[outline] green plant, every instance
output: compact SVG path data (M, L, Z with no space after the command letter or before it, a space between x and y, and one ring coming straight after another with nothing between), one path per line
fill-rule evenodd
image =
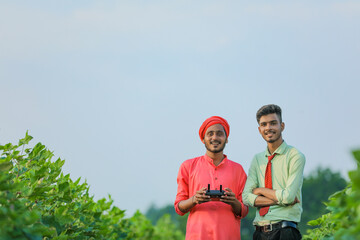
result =
M0 239L29 239L33 240L50 239L58 240L75 239L107 239L111 240L120 239L165 239L157 226L152 226L149 220L139 212L135 213L133 217L125 219L125 211L113 205L113 201L110 196L96 201L89 194L89 185L85 182L80 184L80 178L75 181L71 179L69 174L64 175L60 169L66 161L59 159L52 161L53 153L40 143L36 144L33 148L25 148L32 138L27 132L25 138L21 139L17 145L10 144L0 145ZM167 233L167 239L180 239L178 235L179 231L175 231L171 234ZM161 226L169 229L175 228L172 222L167 221Z
M310 221L308 224L312 226L318 226L316 229L308 230L308 234L304 236L304 239L327 239L325 240L336 239L353 240L359 239L360 233L360 157L360 150L358 150L353 152L353 156L357 162L357 169L349 172L350 182L346 188L341 191L335 193L329 197L329 200L326 204L327 208L330 212L321 216L320 218Z

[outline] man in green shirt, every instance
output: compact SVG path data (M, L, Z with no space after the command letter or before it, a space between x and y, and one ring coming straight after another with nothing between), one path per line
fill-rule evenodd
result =
M303 181L303 173L305 162L305 158L303 154L295 148L289 145L283 140L282 135L285 125L282 121L281 108L276 105L271 104L263 106L259 109L256 115L259 126L258 130L267 143L267 148L265 151L255 155L252 161L243 193L243 200L245 204L253 207L257 207L256 215L253 223L256 229L253 236L253 240L278 240L284 240L301 239L301 234L297 228L297 224L300 220L302 211L301 196L301 189Z

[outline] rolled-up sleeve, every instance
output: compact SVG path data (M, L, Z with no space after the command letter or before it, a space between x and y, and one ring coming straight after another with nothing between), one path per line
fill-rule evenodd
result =
M174 205L176 213L182 216L186 214L180 210L178 206L179 202L180 202L189 198L189 173L186 164L188 163L186 162L185 162L180 166L178 174L177 181L178 186L177 193Z
M251 164L248 175L246 183L244 188L243 195L243 200L245 204L249 206L254 207L255 199L259 196L252 193L253 189L259 187L257 173L257 162L255 158L254 158Z
M279 205L283 205L283 206L292 204L297 196L300 197L300 190L302 185L303 179L303 174L305 163L305 156L301 153L297 151L292 151L294 152L290 152L289 177L287 181L286 180L286 185L284 189L280 189L275 192Z

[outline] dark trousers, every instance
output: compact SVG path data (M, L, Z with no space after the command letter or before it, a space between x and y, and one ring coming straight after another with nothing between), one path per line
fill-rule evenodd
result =
M298 240L302 239L302 237L298 229L291 227L287 227L285 228L277 229L270 232L265 232L258 230L255 231L253 235L253 240Z

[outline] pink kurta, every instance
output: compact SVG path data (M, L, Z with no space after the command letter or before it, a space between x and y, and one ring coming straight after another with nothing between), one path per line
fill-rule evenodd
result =
M221 184L223 189L230 188L235 194L237 198L241 203L242 207L242 211L241 216L236 216L232 210L232 206L219 201L213 201L199 204L192 208L188 217L186 235L186 240L197 240L201 239L208 240L237 240L241 239L240 234L240 219L246 216L248 212L248 207L242 203L242 194L247 176L241 165L230 160L226 156L218 166L215 166L212 159L206 155L187 160L180 167L177 179L178 187L175 203L175 210L180 216L185 214L178 209L178 203L191 197L201 188L210 186L211 190L219 190Z

